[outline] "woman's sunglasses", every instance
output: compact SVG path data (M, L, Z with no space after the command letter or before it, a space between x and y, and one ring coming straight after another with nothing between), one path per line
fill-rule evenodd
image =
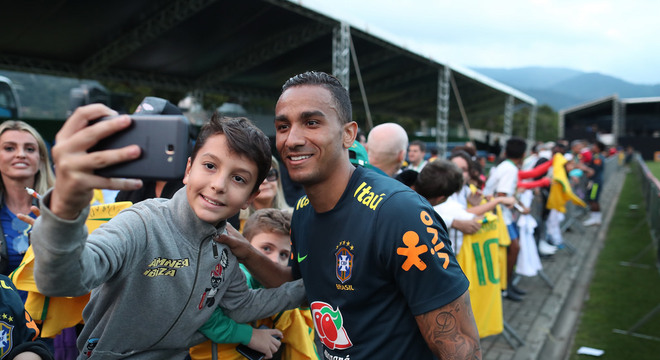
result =
M279 175L277 170L276 169L272 169L267 173L266 180L270 182L274 182L278 180Z

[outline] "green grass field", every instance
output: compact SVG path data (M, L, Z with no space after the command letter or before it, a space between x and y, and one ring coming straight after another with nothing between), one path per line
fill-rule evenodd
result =
M595 359L591 356L576 354L578 347L585 346L605 350L604 355L599 359L623 359L648 360L660 358L660 311L650 318L634 332L641 336L635 336L616 333L613 329L628 330L644 317L660 305L660 274L655 265L655 253L650 245L652 241L646 219L646 212L640 188L640 182L634 169L628 174L609 227L604 247L600 253L573 345L570 360ZM660 178L660 163L649 163L649 169ZM620 262L629 262L633 266L624 266ZM634 205L639 206L636 211Z
M646 163L650 171L654 174L656 178L660 179L660 162L648 162Z

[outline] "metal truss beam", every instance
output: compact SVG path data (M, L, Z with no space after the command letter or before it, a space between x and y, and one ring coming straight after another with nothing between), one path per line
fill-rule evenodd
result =
M612 132L614 138L615 144L618 144L618 139L625 134L626 129L625 128L625 107L626 105L621 102L617 97L613 102Z
M332 52L332 69L333 75L337 77L344 87L348 91L350 87L350 44L351 40L350 35L350 27L348 23L342 23L334 27L333 31Z
M324 24L318 23L314 23L306 26L299 26L265 39L259 43L255 44L241 54L235 57L229 62L222 65L217 69L198 78L197 82L201 87L210 86L219 83L233 75L239 74L257 66L269 60L286 53L323 35L329 33L331 28Z
M5 55L0 55L0 68L8 70L41 74L70 77L79 77L78 66L69 63L45 60L38 58L34 58L21 56Z
M165 6L162 10L151 15L148 19L132 30L118 38L88 58L82 63L81 72L83 76L87 76L103 70L155 39L162 34L170 29L211 4L218 0L177 0Z
M507 95L506 99L504 111L504 119L503 134L508 138L510 138L512 134L513 117L514 109L514 97L511 95Z
M529 142L531 143L535 142L536 138L536 124L537 110L537 106L533 105L530 109L529 117L528 122L528 132L527 137Z
M263 1L284 9L294 12L300 15L313 20L319 22L323 23L327 25L334 26L339 23L335 20L325 15L323 15L315 11L302 6L288 0L263 0Z
M451 69L447 66L443 66L438 72L437 108L436 117L436 144L439 158L444 159L447 151L448 126L449 124L449 110L450 88Z

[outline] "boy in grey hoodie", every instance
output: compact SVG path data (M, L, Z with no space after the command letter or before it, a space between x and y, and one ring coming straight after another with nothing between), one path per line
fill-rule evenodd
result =
M77 109L58 132L52 152L55 164L57 181L55 187L44 196L39 217L30 235L35 253L35 280L41 293L50 296L77 296L93 291L90 300L83 313L85 325L78 339L79 358L184 359L188 348L206 339L196 330L203 325L217 306L221 306L227 315L240 323L256 320L299 305L305 298L301 282L292 282L275 289L250 290L234 256L226 246L212 240L225 231L226 219L249 205L270 168L271 153L268 138L245 118L230 119L214 116L201 130L186 168L183 187L170 199L150 199L131 206L88 236L85 225L93 188L132 190L141 187L141 180L106 178L93 174L96 169L136 158L141 154L138 145L102 152L86 152L98 141L130 125L130 117L122 116L88 126L90 120L117 114L105 106L94 104Z

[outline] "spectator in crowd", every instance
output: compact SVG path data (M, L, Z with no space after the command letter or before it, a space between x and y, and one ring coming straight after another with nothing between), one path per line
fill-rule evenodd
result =
M428 160L429 163L435 161L438 157L438 148L434 146L429 150L430 156Z
M197 331L209 318L216 306L220 306L236 321L245 322L271 315L286 308L297 307L305 296L301 283L289 283L277 289L249 290L235 258L228 248L211 241L225 230L226 218L250 204L270 167L270 145L267 137L245 118L221 118L216 114L201 130L186 168L183 187L170 199L150 199L129 207L88 236L84 225L93 188L135 189L142 185L141 180L98 177L93 172L97 168L140 157L139 147L134 145L115 150L87 153L88 149L104 137L128 127L131 118L122 116L88 126L89 120L118 114L103 105L95 104L78 108L58 132L53 152L58 180L54 188L44 195L40 216L35 223L32 240L35 256L34 277L40 292L48 296L77 296L93 291L84 313L85 325L77 341L81 359L94 355L118 357L136 356L164 359L183 359L189 347L204 341L203 335ZM126 328L134 332L127 336Z
M499 165L492 169L485 185L484 191L484 195L488 197L510 197L516 194L518 179L518 172L522 162L526 149L526 144L525 140L517 137L511 137L506 143L504 153L505 159ZM512 211L508 208L503 208L502 213L509 232L511 243L507 250L507 275L508 283L505 297L511 300L518 301L522 301L525 291L518 288L511 282L514 268L518 257L519 249L519 238L517 229L514 221ZM529 210L523 207L523 213L529 213Z
M470 234L476 233L481 227L480 218L467 211L467 197L471 195L469 186L465 185L470 178L469 171L471 160L467 153L460 151L460 154L465 156L465 158L454 154L449 163L455 166L460 175L460 185L451 193L447 197L443 202L435 204L431 203L434 207L435 211L440 215L449 229L448 234L452 244L455 254L459 253L461 246L463 233ZM444 176L454 173L444 170ZM438 169L437 173L445 169ZM445 185L443 188L448 189ZM448 182L448 179L443 180Z
M318 359L314 343L313 326L314 322L308 308L299 308L285 311L271 317L259 320L252 324L261 330L246 324L225 324L226 319L222 313L222 309L217 308L209 321L199 330L206 336L215 342L221 343L218 348L218 358L223 360L232 359L240 360L245 358L236 349L239 342L265 354L266 358L273 356L285 360L305 360ZM243 234L252 246L275 263L287 267L291 256L290 229L290 223L291 215L289 211L270 208L265 208L256 211L247 219ZM211 342L206 342L191 349L190 353L192 360L211 359ZM247 278L248 285L254 289L263 287L249 272L245 267L241 266ZM258 332L264 332L265 340L255 338ZM227 344L227 335L233 336L235 340ZM280 341L272 337L272 333L283 340L279 349ZM263 349L265 343L267 348Z
M43 360L52 360L53 356L51 352L45 344L37 340L39 333L39 329L32 319L29 313L25 311L23 302L11 280L5 274L0 274L0 312L3 316L0 319L0 358L4 359Z
M367 138L365 134L362 130L358 130L356 141L358 141L361 145L365 146L367 141Z
M495 137L493 141L493 143L490 147L490 152L494 154L496 159L496 161L500 159L501 159L502 146L501 145L500 139L499 137Z
M354 140L358 125L351 120L351 107L348 93L336 78L325 73L308 72L293 77L286 82L275 109L275 123L277 147L292 178L303 184L307 195L294 207L291 236L294 259L291 270L274 264L236 236L221 236L218 240L230 243L234 252L262 284L279 282L290 277L303 277L318 336L323 345L323 356L327 358L412 358L416 359L447 358L481 358L478 333L470 305L467 281L449 248L445 229L428 202L409 188L394 180L350 163L347 152Z
M426 144L419 140L414 140L408 147L408 156L409 164L407 169L414 170L420 172L427 163L425 159L426 148Z
M406 157L406 150L408 146L408 139L406 131L399 124L393 123L384 123L374 127L369 133L366 147L370 164L374 167L380 169L390 177L394 177L397 173L401 171L401 167Z
M29 245L28 233L32 226L17 218L17 214L31 214L31 207L37 204L37 199L26 191L26 188L34 189L38 194L44 194L54 183L54 176L45 142L36 129L22 121L8 120L0 124L0 261L0 273L7 276L20 264ZM27 296L26 292L20 291L21 297L25 303Z
M432 163L427 164L417 177L412 187L417 193L421 195L433 206L444 203L451 195L457 192L462 188L464 181L462 171L452 162L445 160L437 160Z
M604 156L605 145L600 141L596 141L591 148L592 158L588 166L591 170L589 175L590 183L587 199L590 209L590 214L588 219L583 222L583 225L588 226L600 225L602 221L602 214L600 210L599 198L602 187L605 154Z
M240 227L239 231L242 232L245 222L251 214L260 209L272 208L284 210L288 210L290 207L287 203L284 194L280 174L280 167L279 163L273 155L271 158L271 167L264 181L259 187L259 193L251 204L247 209L242 209L239 216L240 220Z

